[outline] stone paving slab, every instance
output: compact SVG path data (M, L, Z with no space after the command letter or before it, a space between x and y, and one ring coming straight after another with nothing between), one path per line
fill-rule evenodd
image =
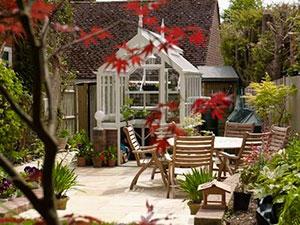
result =
M171 224L176 225L192 225L194 217L190 215L188 207L184 201L183 203L183 198L171 199L166 199L166 189L163 184L159 175L156 175L154 180L150 180L152 169L148 169L141 175L139 180L133 191L129 191L129 186L135 174L140 169L136 166L136 162L130 162L125 166L110 168L76 167L76 172L78 176L79 185L78 189L69 191L70 201L68 202L66 210L58 210L59 215L61 216L73 213L77 215L89 215L109 222L114 221L120 223L126 223L134 221L139 221L141 216L146 215L146 201L154 205L154 218L163 218L168 217L170 220L162 221L158 224L167 225ZM21 217L32 218L40 216L35 210L31 209L19 214Z

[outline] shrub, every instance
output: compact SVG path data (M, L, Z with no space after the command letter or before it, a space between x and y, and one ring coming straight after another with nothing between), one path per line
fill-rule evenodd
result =
M201 203L202 199L203 199L202 192L198 190L198 186L207 182L209 182L213 180L213 178L212 174L208 171L202 168L198 169L192 168L192 169L191 173L184 174L184 179L179 179L178 182L181 190L185 192L187 195L186 200L187 200L194 203Z

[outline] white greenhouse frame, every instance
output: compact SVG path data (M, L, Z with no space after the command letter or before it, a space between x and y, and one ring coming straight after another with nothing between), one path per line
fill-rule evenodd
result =
M163 34L160 35L144 29L139 28L137 34L131 40L127 42L127 46L132 48L136 47L141 48L149 43L149 41L152 41L155 47L154 48L153 54L159 56L160 60L160 64L145 64L138 66L129 65L128 69L125 73L117 74L116 70L106 68L105 64L100 67L96 72L97 82L97 111L103 111L105 114L105 118L103 122L97 120L97 126L95 129L108 129L118 130L118 148L120 153L121 128L126 125L121 116L121 108L125 103L125 99L129 92L128 86L129 82L129 76L139 68L152 69L159 70L159 103L166 103L166 99L168 98L168 91L166 87L167 71L166 64L170 65L179 74L178 87L177 92L180 98L179 113L179 119L180 123L183 121L184 117L190 114L190 108L195 98L201 97L201 74L198 69L183 57L183 50L175 45L174 47L167 52L158 50L160 44L166 41ZM125 50L121 49L117 52L118 57L126 56ZM135 125L144 128L142 120L141 123ZM137 91L137 93L143 94L142 90ZM164 116L161 123L165 123L165 118ZM144 61L151 57L154 56L148 56ZM118 154L119 161L120 163L120 154ZM143 93L152 93L148 91Z

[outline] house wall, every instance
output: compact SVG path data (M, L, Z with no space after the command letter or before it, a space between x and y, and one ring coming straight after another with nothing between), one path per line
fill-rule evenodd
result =
M284 77L275 81L275 82L277 85L284 84L290 86L294 85L297 89L298 90L296 94L296 95L289 97L288 101L286 106L289 112L291 113L292 117L290 123L291 126L293 131L299 133L300 131L300 76L297 76L293 77Z
M220 28L220 24L219 11L218 4L216 4L213 16L213 20L212 25L210 31L209 41L207 51L206 66L220 66L224 65L224 60L221 51L221 43Z

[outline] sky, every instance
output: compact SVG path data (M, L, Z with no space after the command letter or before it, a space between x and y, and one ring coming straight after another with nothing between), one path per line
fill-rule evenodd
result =
M263 0L263 1L265 5L273 3L283 3L281 2L287 3L291 3L298 2L298 0ZM230 0L218 0L219 2L220 11L223 12L224 9L228 8Z

